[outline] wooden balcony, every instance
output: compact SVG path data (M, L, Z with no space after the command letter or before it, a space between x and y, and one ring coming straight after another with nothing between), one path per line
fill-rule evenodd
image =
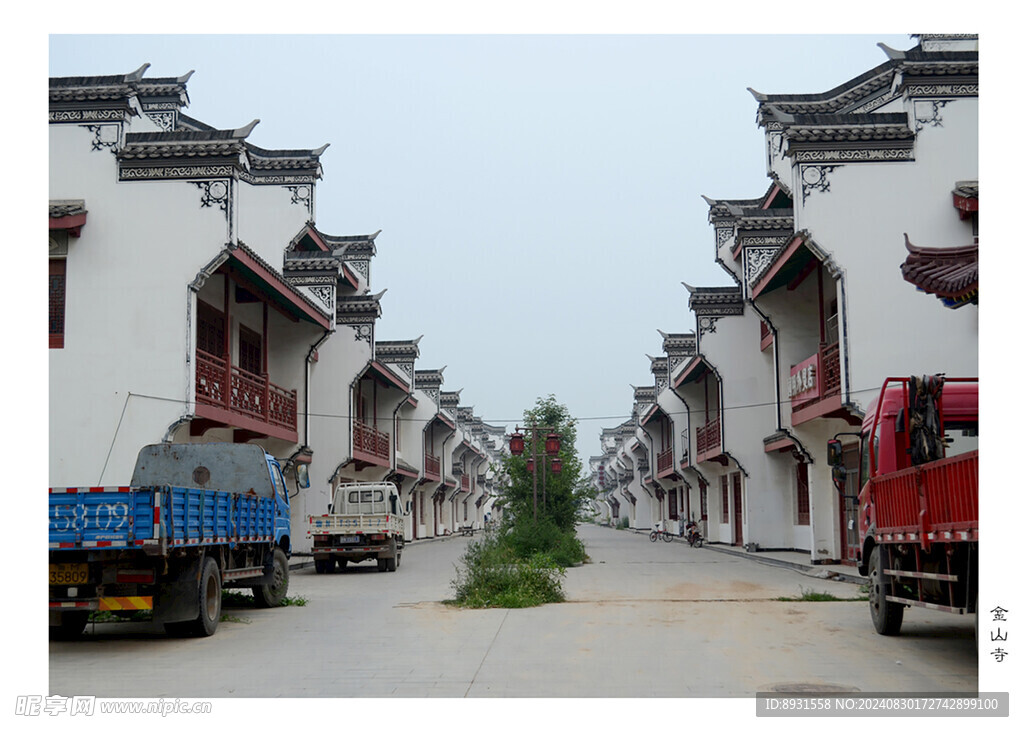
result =
M197 428L203 430L218 426L232 427L254 436L261 435L276 437L293 442L297 441L297 390L288 390L270 382L266 374L260 375L249 373L216 356L196 349L196 406Z
M657 476L660 478L668 476L674 472L674 467L673 450L671 447L657 454Z
M836 342L820 348L821 369L823 386L823 398L839 395L841 390L841 370L839 344Z
M792 402L792 420L794 425L802 423L814 418L824 416L839 416L841 397L841 368L839 343L822 344L817 351L817 392L813 397Z
M359 420L353 420L353 458L364 467L370 465L386 467L390 465L390 436Z
M463 474L461 477L461 491L466 493L470 492L470 480L468 474Z
M424 459L424 477L431 480L440 480L440 458L429 454L425 454Z
M767 324L763 320L760 324L760 350L763 351L773 344L773 336Z
M698 426L696 430L697 454L697 462L707 459L721 451L721 417L717 417L702 427Z

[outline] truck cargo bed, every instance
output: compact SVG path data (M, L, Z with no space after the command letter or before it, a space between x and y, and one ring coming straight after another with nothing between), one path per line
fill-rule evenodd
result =
M49 498L49 550L98 549L128 547L233 544L239 542L272 542L274 534L274 500L270 498L211 490L165 486L121 486L117 487L51 488Z
M897 535L935 541L978 541L978 498L979 474L978 451L965 454L898 471L872 480L871 485L877 514L874 518L877 536L883 541L894 541Z
M309 516L309 534L336 533L362 533L366 532L383 533L402 533L404 529L404 520L400 517L388 514L375 515L371 514L349 514L343 515L328 514L320 516Z

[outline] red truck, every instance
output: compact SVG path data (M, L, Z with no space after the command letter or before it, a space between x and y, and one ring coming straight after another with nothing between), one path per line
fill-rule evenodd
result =
M878 397L869 405L859 436L858 561L860 575L870 577L870 611L876 632L885 635L898 635L906 606L922 607L958 614L977 613L978 581L979 504L978 419L978 378L950 378L933 376L885 379ZM843 447L838 435L828 442L828 463L833 469L833 479L841 490L848 474L843 464Z

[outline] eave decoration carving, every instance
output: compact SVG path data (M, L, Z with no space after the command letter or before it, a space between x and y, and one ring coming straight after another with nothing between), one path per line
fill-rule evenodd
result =
M801 167L800 172L802 203L806 202L812 191L818 191L822 193L828 193L830 189L829 175L839 166L811 165L806 165Z
M376 295L342 298L338 300L336 307L336 324L350 327L353 331L355 341L373 342L375 320L381 316L380 300L386 290Z
M933 100L921 101L915 100L914 105L915 131L919 131L928 126L933 127L942 127L942 121L941 110L952 101L950 100Z
M294 205L304 205L307 211L312 215L312 192L313 190L311 185L303 185L299 186L284 186L292 195L290 203Z
M91 151L97 151L107 150L116 155L119 145L121 128L119 124L98 124L96 125L83 125L86 129L93 133L93 139L91 145Z
M745 246L743 250L744 262L744 278L749 288L770 265L779 249L782 243L765 246Z
M50 123L69 123L100 122L123 123L135 114L129 109L70 109L68 110L50 110L48 119Z
M334 309L334 299L335 287L332 285L317 285L309 287L310 294L314 296L323 306L329 312Z
M217 207L223 212L228 213L231 190L231 182L229 178L225 180L194 181L191 183L202 191L202 196L200 201L203 208L212 207Z

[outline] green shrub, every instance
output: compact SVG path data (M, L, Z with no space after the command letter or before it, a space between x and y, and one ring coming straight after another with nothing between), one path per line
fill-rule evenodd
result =
M521 557L514 546L523 551L532 534L517 537L517 541L510 541L511 530L488 529L481 538L468 546L461 560L462 568L456 568L456 578L451 582L456 596L451 604L474 608L501 607L511 608L528 607L565 600L561 584L564 570L550 554L537 551Z
M517 522L505 530L504 537L500 539L518 559L525 559L537 554L547 554L557 566L568 567L583 563L585 556L584 545L573 532L562 531L552 522L541 519L537 521L526 519Z

